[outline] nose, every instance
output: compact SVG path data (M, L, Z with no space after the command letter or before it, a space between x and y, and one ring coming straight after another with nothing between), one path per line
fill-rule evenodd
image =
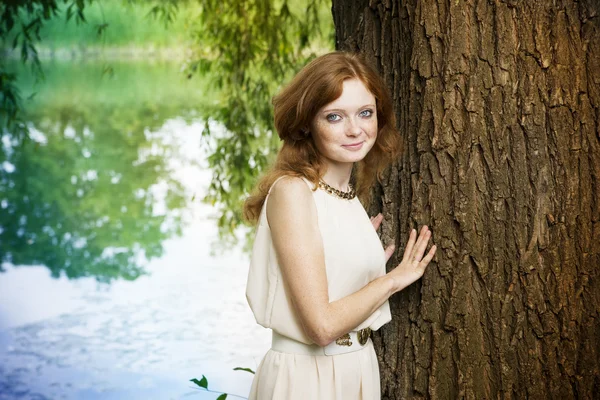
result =
M349 136L355 137L360 135L362 131L362 129L360 123L356 118L347 118L346 134Z

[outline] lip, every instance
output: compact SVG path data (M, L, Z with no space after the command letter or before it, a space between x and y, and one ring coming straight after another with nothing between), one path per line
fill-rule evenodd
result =
M349 150L357 150L361 149L364 143L364 141L356 143L347 145L343 145L341 146Z

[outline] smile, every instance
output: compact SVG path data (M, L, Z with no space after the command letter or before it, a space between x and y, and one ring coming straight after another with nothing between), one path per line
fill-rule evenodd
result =
M353 151L361 149L364 143L365 142L361 142L357 143L348 145L343 145L341 146L347 149Z

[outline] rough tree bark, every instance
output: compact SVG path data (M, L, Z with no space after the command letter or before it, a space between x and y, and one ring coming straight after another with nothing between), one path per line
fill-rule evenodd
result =
M439 251L421 281L392 298L393 320L375 336L381 370L383 399L431 398L436 399L600 399L600 2L593 0L516 1L482 0L333 0L333 9L338 49L364 52L380 70L392 92L405 151L380 188L380 201L371 212L382 210L386 218L383 228L383 241L397 241L398 263L411 228L429 225Z

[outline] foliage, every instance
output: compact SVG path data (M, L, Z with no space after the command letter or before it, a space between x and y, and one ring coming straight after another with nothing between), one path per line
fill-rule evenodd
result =
M208 392L215 393L220 393L216 400L224 400L228 398L228 396L245 399L245 397L240 396L212 390L208 389L208 380L203 374L202 377L199 381L197 378L190 379L190 382L192 382L201 388ZM248 368L237 367L233 369L236 371L245 371L254 374L256 373L252 369Z
M236 241L235 230L243 224L241 211L243 202L259 176L272 159L279 145L279 140L274 130L271 100L276 91L302 66L317 55L331 50L333 46L333 27L327 2L323 0L288 1L284 0L275 2L260 0L241 1L237 0L198 0L199 12L192 20L196 22L190 29L195 40L193 55L187 65L188 75L212 73L216 78L213 83L215 91L218 95L214 104L206 111L209 118L203 133L211 154L208 161L213 174L211 184L204 200L216 207L221 243L224 247ZM153 11L159 15L172 15L181 2L176 0L156 5ZM218 132L211 131L209 123L212 119L226 128Z
M214 99L201 110L207 125L202 135L211 155L208 160L213 176L205 201L215 206L222 246L226 246L236 241L235 231L243 224L241 210L243 201L264 169L269 163L279 145L273 126L271 99L282 83L286 82L303 65L318 54L333 50L333 27L328 2L324 0L280 0L276 1L254 0L170 0L164 1L128 0L127 4L148 6L150 14L167 23L169 32L187 32L193 51L186 63L186 73L189 79L196 75L212 74ZM94 0L38 0L14 1L0 3L0 48L13 47L21 50L22 60L33 67L34 74L38 79L43 76L36 45L44 33L60 36L55 29L63 14L69 29L57 43L67 43L66 36L75 37L69 20L74 19L77 25L89 20L93 32L106 36L111 26L106 19L115 17L116 0L109 1L105 10ZM24 141L28 131L22 112L24 101L15 83L16 75L8 72L5 57L0 62L0 129ZM111 22L119 33L127 32L125 23ZM215 126L224 127L217 130L210 128ZM83 37L92 40L88 33Z
M47 47L54 48L79 46L130 45L139 45L141 41L144 45L161 46L172 46L183 43L186 36L186 23L183 17L167 30L163 23L147 18L151 5L147 1L121 0L105 0L100 2L92 0L9 0L0 3L0 53L4 53L0 58L0 130L7 130L14 135L23 136L27 134L27 127L23 118L23 101L19 88L15 85L16 75L8 72L8 59L6 55L12 50L17 50L23 63L30 66L36 79L43 80L44 76L38 53L39 46L44 44L41 39L51 36L51 41L46 41ZM112 70L107 67L104 72Z
M58 15L61 2L57 0L8 0L0 3L0 51L4 51L8 48L19 49L23 63L30 63L32 69L38 79L44 77L35 43L41 40L40 32L44 24ZM27 128L21 114L22 109L20 93L14 84L17 75L7 72L6 56L0 57L0 130L8 130L14 135L23 136L27 134ZM77 23L85 22L84 10L86 3L90 3L94 0L63 0L62 3L65 7L67 21L74 17Z
M65 7L59 7L59 16L46 22L39 33L43 40L37 47L55 49L67 48L77 50L83 48L103 47L109 49L119 47L136 48L178 48L189 45L190 39L188 31L190 15L193 11L192 5L183 5L180 13L173 17L168 28L161 20L157 20L151 13L153 3L146 1L104 0L93 2L85 7L85 24L78 24L75 20L66 21L65 14ZM101 35L98 34L101 29Z

